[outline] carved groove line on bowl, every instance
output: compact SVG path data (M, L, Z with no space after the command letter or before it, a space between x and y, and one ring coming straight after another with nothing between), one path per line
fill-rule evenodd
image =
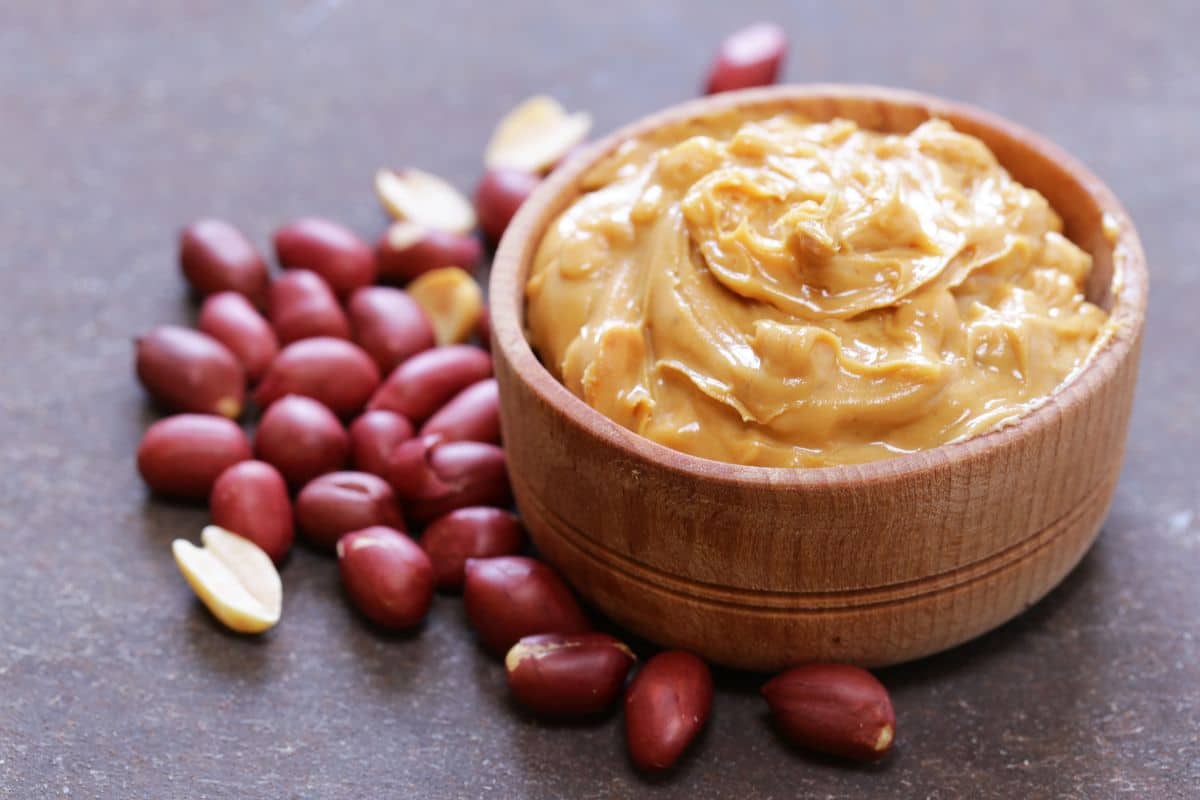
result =
M651 585L658 590L711 605L762 609L773 608L798 613L822 613L832 610L847 610L894 605L958 590L1029 560L1072 532L1080 521L1098 508L1103 510L1095 522L1097 530L1104 517L1117 479L1117 471L1113 471L1062 517L1021 542L981 560L929 577L882 586L831 592L792 592L740 590L680 577L635 561L611 548L592 540L545 505L518 475L511 476L523 513L532 515L556 532L561 541L589 560L621 573L636 583Z

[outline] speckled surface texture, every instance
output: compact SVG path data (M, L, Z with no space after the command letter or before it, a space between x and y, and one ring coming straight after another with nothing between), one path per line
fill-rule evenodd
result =
M0 442L0 797L236 798L411 797L847 797L1200 797L1200 380L1196 368L1200 278L1194 241L1200 213L1200 24L1191 3L1009 2L703 4L694 2L517 3L299 2L225 3L47 0L0 7ZM792 752L767 727L756 676L722 675L710 730L673 777L648 783L634 776L625 758L619 715L582 727L539 725L508 706L502 669L472 644L458 599L441 597L418 636L391 639L370 630L345 606L332 560L300 549L284 570L284 619L272 634L252 640L222 633L188 591L168 553L172 537L197 536L206 512L148 499L134 471L132 452L153 415L131 375L131 336L150 325L193 317L175 266L175 230L198 214L228 216L264 246L272 226L302 212L330 215L373 237L385 222L369 190L372 171L381 164L418 164L471 188L492 123L519 98L542 90L594 113L601 132L695 93L719 36L755 18L777 18L793 34L788 79L879 82L975 102L1045 133L1088 162L1122 197L1140 227L1152 267L1152 301L1128 456L1110 519L1090 556L1045 602L998 632L942 656L880 673L895 695L899 745L884 765L855 769Z

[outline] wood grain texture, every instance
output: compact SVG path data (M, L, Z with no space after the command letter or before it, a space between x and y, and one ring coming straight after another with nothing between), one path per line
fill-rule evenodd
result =
M496 256L491 286L496 372L501 385L503 426L517 500L537 547L604 613L655 642L689 649L723 665L768 670L817 657L875 666L902 662L954 646L995 627L1034 603L1060 581L1087 551L1108 511L1123 453L1136 375L1147 292L1144 255L1131 221L1112 193L1077 161L1043 138L979 109L908 92L853 86L783 86L696 100L644 119L604 140L547 180L516 217ZM808 469L742 467L681 454L638 436L590 409L546 372L530 349L523 331L523 286L537 245L548 224L578 195L577 180L591 164L625 140L661 126L736 106L755 116L790 109L819 120L845 116L872 130L906 131L935 115L984 140L1017 179L1043 193L1064 219L1067 234L1095 257L1089 297L1111 311L1117 332L1094 360L1067 386L1013 426L964 442L864 465ZM1106 238L1101 221L1107 213L1119 226L1115 242Z

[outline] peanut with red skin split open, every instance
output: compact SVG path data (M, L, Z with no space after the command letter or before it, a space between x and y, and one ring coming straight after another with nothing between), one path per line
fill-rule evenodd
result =
M325 281L313 271L291 268L270 285L268 306L269 312L268 317L281 345L286 345L301 339L324 336L350 340L351 334L349 322L334 293Z
M626 677L637 658L628 646L608 634L592 632L579 634L550 633L523 637L508 652L505 659L508 686L513 696L521 705L542 716L556 718L577 718L595 715L610 707L620 694Z
M461 390L492 375L492 358L485 350L469 345L454 345L424 351L403 362L384 380L368 403L368 410L389 410L403 415L412 422L421 424Z
M210 513L215 525L250 540L260 548L277 564L283 561L291 549L294 538L293 513L286 483L279 471L265 461L247 460L233 465L224 470L216 480L209 499Z
M317 476L341 469L345 464L349 450L349 437L336 416L326 407L314 399L298 395L288 395L274 402L266 411L260 421L254 438L254 447L257 457L277 468L292 488L299 488Z
M234 419L239 416L243 408L246 378L244 369L228 348L207 334L179 326L165 325L153 329L137 339L135 347L135 371L140 382L155 401L171 411L214 414Z
M351 461L357 470L380 476L386 476L388 470L389 456L398 445L413 438L414 434L413 425L403 416L392 411L377 410L366 412L355 420L348 429L351 443Z
M500 443L500 424L498 384L493 377L474 384L464 389L424 423L420 430L421 435L439 435L446 441L471 441Z
M525 541L525 533L517 517L508 511L490 507L469 507L458 509L436 519L427 526L421 536L420 545L430 557L438 589L460 591L464 582L466 560L473 558L489 558L520 553Z
M426 555L411 539L393 529L382 526L375 526L349 533L339 539L336 546L341 577L351 603L373 623L390 630L404 630L417 626L426 615L432 601L434 586L432 568Z
M404 521L393 490L382 478L368 473L351 471L338 471L316 477L302 488L296 499L295 512L298 526L306 541L320 548L333 550L341 536L349 532L378 525L405 531Z
M200 414L180 414L160 420L147 429L137 451L138 470L147 486L156 493L179 499L206 501L218 476L231 465L251 459L250 445L245 434L237 424L225 418Z
M428 227L409 221L399 221L391 224L381 237L376 247L376 257L381 281L402 284L407 283L427 272L445 267L456 266L469 271L473 270L482 257L482 246L474 237Z
M509 169L497 169L486 172L475 193L474 202L479 223L487 238L494 245L498 244L504 232L519 208L541 182L540 176Z
M757 23L735 32L729 36L721 43L707 80L706 94L770 85L775 83L787 51L786 33L777 25L770 23Z
M463 593L465 610L472 625L484 645L497 655L503 655L523 637L546 633L575 634L590 632L591 626L568 587L549 566L530 558L517 555L483 559L469 559L466 563Z
M253 244L235 227L229 223L218 219L200 219L183 228L180 235L180 265L185 278L196 294L202 297L225 291L232 291L243 295L259 309L265 306L269 282L267 265Z
M198 319L199 329L223 344L231 351L241 364L251 383L259 381L279 351L278 340L271 326L245 296L235 292L226 291L210 295L202 304Z
M784 671L763 686L762 693L770 707L777 729L791 742L805 748L858 761L872 761L880 759L891 749L895 734L895 716L888 692L878 680L867 671L851 665L836 663L811 663Z
M635 766L642 771L654 772L670 769L706 725L713 699L713 684L710 669L699 657L684 651L667 651L655 655L638 672L629 686L625 696L625 723L628 751Z
M310 270L320 275L339 297L346 297L356 289L373 284L377 272L374 253L370 247L349 228L330 220L313 217L305 217L293 221L276 230L273 239L278 260L285 269L294 268Z
M373 286L359 289L352 294L347 307L355 342L367 352L385 376L406 359L435 346L434 331L430 321L420 306L404 291L389 287Z
M511 504L512 497L503 450L495 445L475 442L442 442L438 436L422 436L399 445L389 457L387 479L402 500L409 518L420 525L459 508L478 505L503 507Z
M360 411L379 385L380 373L374 361L358 346L345 340L328 337L316 337L295 342L283 348L274 360L254 393L255 402L265 407L286 394L296 394L313 398L341 417L348 417Z

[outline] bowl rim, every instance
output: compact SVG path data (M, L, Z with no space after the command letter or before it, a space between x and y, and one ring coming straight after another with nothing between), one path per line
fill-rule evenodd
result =
M838 488L893 481L971 460L1056 425L1069 409L1081 403L1134 353L1144 324L1148 277L1143 249L1130 217L1111 190L1082 163L1050 140L1002 117L978 107L908 90L869 85L823 84L794 84L730 92L693 99L637 120L596 141L548 176L522 205L503 236L495 254L489 285L493 347L501 353L514 373L540 401L606 445L672 472L738 487ZM1109 317L1114 324L1111 337L1083 368L1033 409L999 429L927 449L858 464L805 467L753 466L715 460L678 451L623 427L586 404L547 370L528 343L523 324L527 267L551 218L546 209L561 206L564 194L576 192L576 181L592 166L629 139L645 135L665 125L736 108L783 107L796 100L864 101L887 106L919 107L931 117L954 116L1015 142L1023 149L1059 164L1103 212L1117 222L1117 235L1112 241L1114 295Z

